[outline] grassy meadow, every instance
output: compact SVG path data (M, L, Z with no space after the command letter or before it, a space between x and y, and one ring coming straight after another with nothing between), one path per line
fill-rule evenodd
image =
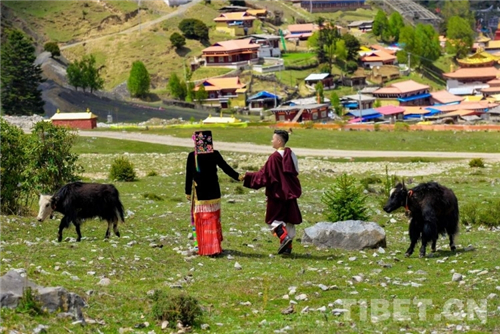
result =
M320 198L336 176L344 172L361 179L369 177L385 178L385 169L414 183L435 180L452 188L458 196L460 208L473 202L485 207L487 201L498 197L500 186L500 162L487 163L485 168L473 169L463 160L443 161L338 161L320 158L299 157L303 194L299 201L304 220L298 229L292 256L276 256L278 240L267 231L264 223L265 199L263 190L254 191L244 188L221 173L223 246L227 253L219 258L185 256L182 252L191 247L189 204L184 198L184 170L188 149L134 142L81 137L74 148L85 171L83 180L106 183L112 160L124 155L134 164L139 180L134 182L115 182L126 210L126 222L120 226L122 237L103 240L107 224L96 220L87 221L82 228L83 241L76 243L74 227L64 230L63 242L57 244L56 237L60 216L42 223L35 222L36 203L31 217L1 216L1 275L14 268L26 269L28 279L45 286L61 286L82 296L89 306L84 311L85 316L98 322L84 327L52 315L32 316L1 309L3 331L31 332L39 324L47 324L49 333L170 333L178 330L161 330L160 323L152 317L152 303L147 293L159 288L175 295L181 291L198 299L205 312L193 333L424 333L437 332L496 333L500 331L500 292L499 229L491 230L481 226L461 226L456 253L449 252L446 237L438 240L438 251L434 256L421 259L416 255L405 259L404 253L409 244L406 219L402 210L390 215L383 212L382 204L386 199L380 194L381 184L372 184L366 198L370 220L379 223L386 231L387 247L384 252L377 250L349 251L318 248L300 243L304 229L325 220L325 208ZM311 147L313 140L320 148L342 139L344 144L366 149L375 146L363 142L364 132L346 133L354 137L336 138L337 132L321 132L322 141L313 139L313 130L298 130L293 133L289 143L291 147ZM268 156L222 152L227 162L240 172L259 169ZM214 131L215 140L269 143L269 139L248 128L238 134L224 129ZM428 140L443 141L446 137L464 136L461 147L482 147L487 135L493 137L497 134L447 133ZM433 133L404 133L410 150L425 147L420 136L438 136ZM335 315L333 309L350 308L350 314ZM293 302L295 312L287 315L281 313ZM96 285L105 276L112 281L108 286ZM462 282L452 282L453 273L463 274ZM171 135L188 136L181 130L172 130ZM385 133L387 146L392 141L390 133ZM154 202L148 194L154 194L162 198ZM210 326L206 331L199 328L203 324ZM156 176L145 176L154 170Z

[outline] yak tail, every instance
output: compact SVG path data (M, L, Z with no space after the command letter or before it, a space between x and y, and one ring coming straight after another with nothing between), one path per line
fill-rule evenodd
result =
M120 220L124 223L125 223L124 214L124 208L121 202L120 201L116 207L117 215L117 216L122 219Z

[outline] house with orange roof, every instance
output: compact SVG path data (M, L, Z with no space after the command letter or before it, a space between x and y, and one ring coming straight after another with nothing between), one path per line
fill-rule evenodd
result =
M258 55L260 44L256 43L255 38L245 38L247 39L242 39L223 41L215 43L209 47L202 50L202 56L206 61L206 66L224 66L237 68L241 66L245 66L249 63L256 63L258 60Z
M494 79L489 81L486 83L490 86L487 88L485 88L481 89L481 94L482 92L484 96L489 96L493 95L500 94L500 79Z
M307 39L312 36L313 33L319 29L317 25L312 23L307 23L305 24L292 24L287 27L288 33L284 38L287 39L308 40Z
M229 12L227 13L221 13L217 18L213 19L216 24L216 30L219 31L230 34L232 36L244 36L253 33L253 25L256 17L251 15L246 12Z
M473 95L479 93L483 88L487 88L490 86L487 82L495 79L500 76L500 70L498 70L494 67L480 67L476 68L460 68L454 71L447 73L443 73L443 77L447 80L447 90L454 95Z
M259 19L263 19L267 17L268 12L267 9L257 8L259 9L250 9L246 10L246 13Z
M436 106L431 106L426 109L439 112L440 113L445 114L459 110L469 110L476 111L480 113L486 112L490 109L498 106L498 103L491 103L488 101L479 101L475 102L463 102L459 104L450 105Z
M372 45L368 51L359 51L360 59L361 63L364 68L372 68L378 66L389 65L393 65L397 63L397 58L395 55L396 51L394 50L387 49L379 45Z
M429 105L431 95L429 91L430 86L418 83L412 80L406 80L408 81L398 82L371 92L375 98L386 100L393 100L401 106L414 106Z
M202 85L203 85L208 94L208 98L202 102L204 105L215 106L220 106L221 108L238 107L245 107L246 103L246 93L247 89L245 84L240 81L239 77L231 77L227 78L215 78L207 79L195 86L195 91L198 91Z
M464 97L457 96L452 94L446 90L443 90L435 92L431 92L431 98L430 100L432 105L440 105L457 104L464 100Z

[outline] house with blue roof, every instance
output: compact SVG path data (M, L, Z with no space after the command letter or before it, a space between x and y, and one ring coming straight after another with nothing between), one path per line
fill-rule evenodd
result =
M390 104L387 102L393 102L393 104L403 106L426 106L430 105L430 100L431 96L430 91L430 86L418 83L412 80L409 80L395 83L372 92L372 94L375 98L387 101L382 104Z
M377 110L372 108L368 108L370 109L352 110L349 111L345 114L348 116L354 117L348 122L352 123L365 122L369 121L373 121L377 119L383 119L383 115Z
M270 93L266 91L261 91L247 98L247 103L249 110L263 110L273 108L279 105L281 101L280 97L274 94Z

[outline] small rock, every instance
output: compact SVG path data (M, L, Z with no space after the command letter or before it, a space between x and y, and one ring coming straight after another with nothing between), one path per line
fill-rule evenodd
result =
M339 309L337 308L332 310L332 314L338 316L344 313L348 312L348 310L346 309Z
M309 311L309 306L307 306L303 308L300 313L303 314L310 312Z
M352 279L355 281L353 282L359 283L363 281L363 278L361 276L355 275L357 276L353 276Z
M242 267L237 261L234 266L235 269L240 270L242 269Z
M490 293L487 297L487 299L493 299L498 297L498 295L494 293Z
M458 273L454 273L452 277L452 281L455 282L457 282L462 281L463 277L462 275Z
M102 279L97 283L98 285L107 286L110 284L111 284L111 280L108 278L104 278Z
M330 289L325 285L321 284L320 284L318 286L321 290L326 291Z
M349 261L353 261L357 260L357 257L349 257Z
M49 326L43 325L41 324L37 326L33 331L34 334L45 333L47 333L47 328L48 330Z
M209 324L203 324L200 326L202 330L208 330L210 328Z
M304 300L308 300L306 299L308 298L306 294L301 294L297 296L296 297L295 299L300 301Z
M381 247L379 247L377 251L377 252L381 254L385 254L385 249Z
M315 310L323 313L326 312L326 307L324 306L320 307Z
M475 250L475 247L471 245L469 245L463 249L465 250L463 251L471 251Z

